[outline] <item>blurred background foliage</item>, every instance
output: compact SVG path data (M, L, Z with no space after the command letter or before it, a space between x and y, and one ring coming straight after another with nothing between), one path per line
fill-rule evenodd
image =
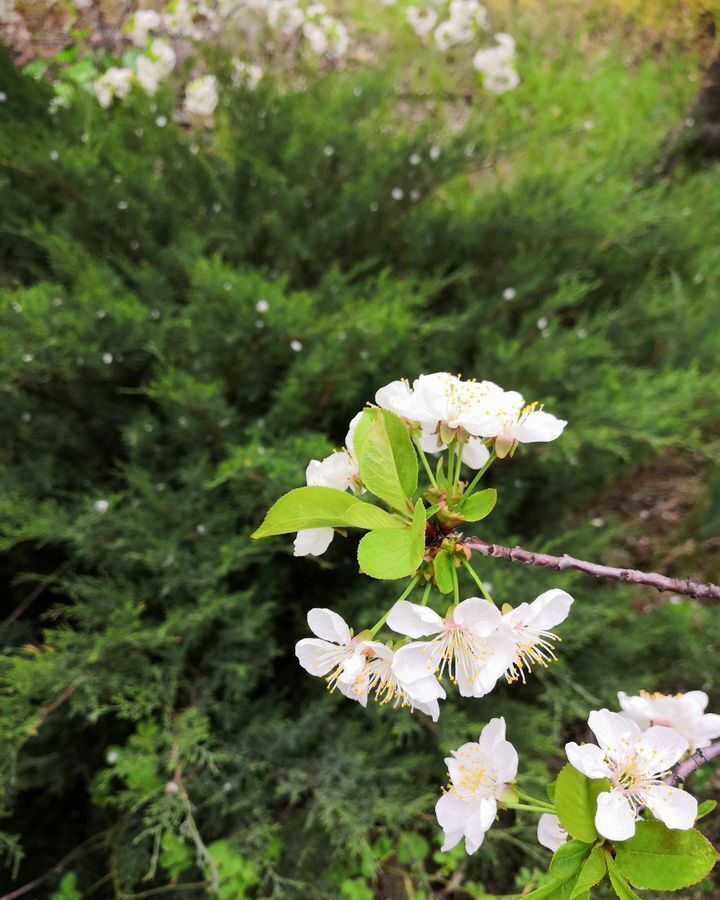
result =
M249 535L276 497L303 482L305 465L341 442L350 419L382 383L444 368L520 390L571 423L561 442L526 448L488 474L501 499L480 533L487 539L707 580L720 578L720 378L720 224L716 165L678 166L660 178L663 145L692 104L712 42L712 3L633 2L548 4L537 1L495 7L518 41L521 86L500 98L458 88L408 42L383 65L350 68L309 80L301 93L265 78L255 92L226 89L212 132L173 125L171 91L101 109L89 97L49 116L50 88L0 61L0 418L0 567L4 589L0 618L0 846L7 864L0 872L3 892L40 879L25 897L209 897L216 882L221 898L457 898L516 893L539 883L549 855L535 843L533 818L506 812L476 857L441 853L432 807L444 775L443 756L500 713L536 786L561 765L563 741L582 737L588 709L615 704L616 691L706 689L720 710L720 624L715 608L684 598L486 560L481 569L500 599L516 603L559 585L578 599L562 637L561 660L525 685L503 686L483 701L448 699L439 724L387 708L360 709L299 671L293 652L311 606L332 606L359 629L376 621L397 591L358 576L352 540L337 540L323 559L293 559L291 540L251 543ZM694 782L702 796L720 796L720 782L708 767ZM717 817L705 829L717 841Z

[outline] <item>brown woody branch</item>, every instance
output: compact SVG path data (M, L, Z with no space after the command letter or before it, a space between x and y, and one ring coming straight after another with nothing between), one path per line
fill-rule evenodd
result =
M719 741L703 749L699 749L686 761L679 765L668 781L672 786L677 786L685 782L689 776L702 767L720 756L720 741Z
M580 560L566 554L558 556L528 551L516 546L512 548L486 542L476 537L467 537L462 539L462 544L469 549L485 557L499 558L522 563L526 565L554 568L561 571L571 569L581 571L595 577L630 583L650 586L660 591L686 595L700 599L720 600L720 586L713 584L673 578L656 573L639 571L634 569L612 567Z

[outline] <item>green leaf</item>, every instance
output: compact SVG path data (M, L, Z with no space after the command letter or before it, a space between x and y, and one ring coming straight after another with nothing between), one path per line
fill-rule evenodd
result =
M403 578L413 574L422 563L425 547L425 510L420 499L415 508L411 529L385 528L370 532L360 542L358 549L358 560L361 571L373 578L389 580Z
M497 498L497 491L494 489L486 489L473 494L464 501L461 507L460 512L464 519L469 522L474 522L482 520L492 511L496 504Z
M605 859L612 888L617 896L621 900L642 900L638 896L632 889L626 880L618 870L614 860L609 852L605 850Z
M716 800L706 800L699 804L696 820L697 821L711 814L716 808L718 804Z
M433 565L436 583L438 588L442 594L448 594L453 591L454 583L453 573L455 566L453 555L446 550L440 550L433 561Z
M551 861L549 869L550 874L558 878L564 878L569 877L580 870L585 860L590 852L591 845L577 840L572 840L558 848Z
M570 900L577 879L572 875L566 877L557 879L523 896L522 900ZM581 900L585 900L587 893L579 896Z
M696 884L708 875L718 860L718 853L710 842L697 830L670 830L662 822L653 821L638 823L635 835L628 840L617 844L616 863L618 870L634 885L641 888L660 891L673 891Z
M561 824L570 836L586 843L593 843L599 838L594 823L598 794L610 789L610 784L606 779L590 780L568 763L561 771L556 782L554 804Z
M605 877L607 870L603 848L601 844L596 844L591 850L579 873L575 887L570 898L576 898L589 890L600 882Z
M354 446L359 465L362 480L367 489L394 508L406 513L408 502L416 492L418 481L418 459L406 426L399 417L385 410L369 409L364 412L355 433Z
M357 527L370 529L381 528L402 527L403 523L380 508L364 502L347 492L332 488L318 486L298 488L282 496L269 510L262 524L251 536L255 539L295 532L299 530L324 527Z

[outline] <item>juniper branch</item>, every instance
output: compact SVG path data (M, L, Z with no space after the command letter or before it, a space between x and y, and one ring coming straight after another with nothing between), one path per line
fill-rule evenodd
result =
M670 577L655 572L644 572L633 569L612 567L577 559L566 554L557 556L529 551L517 546L512 548L486 542L476 537L462 538L462 544L469 549L485 557L498 558L522 563L526 565L546 567L561 570L574 569L596 577L629 583L651 586L661 592L671 592L685 595L700 599L720 600L720 585Z

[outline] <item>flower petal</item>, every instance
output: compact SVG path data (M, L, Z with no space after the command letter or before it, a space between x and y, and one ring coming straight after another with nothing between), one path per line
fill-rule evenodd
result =
M439 704L437 700L430 700L432 701L422 702L413 701L413 708L429 716L433 722L437 722L439 720L440 710Z
M697 817L697 800L686 791L666 785L658 785L647 789L643 795L643 801L657 819L663 822L668 828L682 830L686 830L692 828Z
M400 681L411 683L431 675L437 670L437 655L439 651L438 645L431 642L413 642L397 650L393 662L393 670Z
M562 434L567 422L541 410L535 410L527 415L521 422L514 426L512 433L515 439L523 443L540 442L546 442L554 440Z
M497 809L495 800L491 798L482 798L477 803L477 807L468 819L465 829L465 845L467 854L474 854L482 844L486 833L494 822Z
M453 613L453 621L467 629L477 636L487 637L495 633L502 622L502 614L493 604L481 598L471 597L459 603Z
M591 711L588 720L588 725L595 735L601 747L613 758L619 760L627 757L628 747L633 744L641 732L639 727L633 722L629 721L619 714L605 709Z
M415 705L432 701L446 698L446 692L438 680L434 675L430 675L411 682L405 683L398 679Z
M707 747L712 741L720 736L720 715L716 714L703 714L693 728L692 741L695 749Z
M653 726L643 732L636 742L635 747L639 762L648 774L656 774L663 773L677 762L688 749L688 741L674 729L662 726Z
M298 557L310 555L317 556L321 555L326 551L333 539L334 535L334 530L329 527L323 527L319 528L298 530L294 543L294 556Z
M543 630L550 630L565 620L569 614L573 601L573 597L561 589L551 589L538 596L530 605L529 620L533 627Z
M491 762L495 770L497 783L501 785L514 781L517 775L518 761L518 755L513 745L505 739L506 729L504 717L499 717L491 720L484 728L479 739L479 745L482 752Z
M468 467L476 470L482 468L486 463L490 456L490 452L487 446L483 442L481 438L471 437L464 446L463 461Z
M558 848L568 841L568 833L563 829L557 816L553 814L545 813L540 816L537 828L537 838L539 843L554 853Z
M435 813L440 827L447 832L464 831L467 821L472 813L472 804L459 798L455 793L448 791L439 798L435 806Z
M406 601L399 601L394 605L387 619L388 626L395 631L413 638L417 638L436 634L443 630L444 624L442 618L430 608Z
M307 621L311 631L318 637L337 644L346 645L351 642L351 635L349 627L340 615L327 608L312 608L307 615Z
M629 800L617 790L599 794L597 802L597 809L595 817L595 825L598 832L609 840L620 841L627 840L635 834L635 814Z
M589 778L593 779L609 777L611 772L605 760L605 754L601 748L593 744L587 744L579 745L574 742L570 742L565 745L567 757L571 765Z
M315 638L301 639L296 645L295 652L301 666L312 675L321 677L331 672L338 664L338 657L341 652L337 645Z
M627 719L634 722L643 730L649 727L651 723L652 717L648 709L648 705L646 699L641 696L630 696L621 691L618 694L618 701L622 711L621 715Z

